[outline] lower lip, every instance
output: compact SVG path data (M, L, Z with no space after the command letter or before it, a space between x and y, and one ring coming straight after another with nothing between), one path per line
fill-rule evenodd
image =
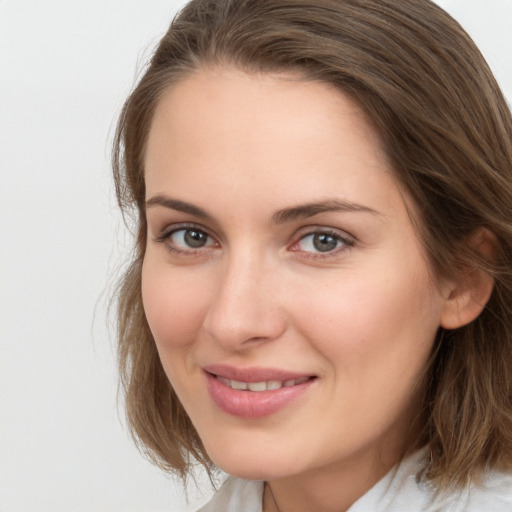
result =
M262 391L258 392L235 390L220 381L211 374L206 373L207 387L210 395L214 403L223 411L231 415L247 419L253 419L265 417L280 411L301 396L311 386L315 379L310 379L303 383L294 386L284 387L274 390Z

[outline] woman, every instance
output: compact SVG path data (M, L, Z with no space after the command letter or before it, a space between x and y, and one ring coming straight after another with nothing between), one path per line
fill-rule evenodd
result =
M509 510L512 506L512 268L512 118L500 90L478 50L456 22L429 0L193 0L183 9L161 41L144 76L125 104L115 141L114 168L119 203L123 211L135 211L138 233L134 258L119 291L120 360L129 420L137 441L157 464L186 478L194 461L232 474L203 511L466 511Z

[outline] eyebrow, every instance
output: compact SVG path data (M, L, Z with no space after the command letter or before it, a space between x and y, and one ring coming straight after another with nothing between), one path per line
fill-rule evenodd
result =
M172 198L160 194L150 198L150 199L146 201L146 207L149 208L159 206L190 214L202 219L211 221L215 219L203 209L190 203Z
M296 206L282 209L274 213L271 219L272 224L283 224L292 221L311 217L321 213L330 212L358 212L369 213L375 215L381 215L377 211L369 207L338 199L327 199L322 201L300 204ZM211 221L215 221L214 217L202 208L187 202L180 200L171 198L161 194L152 197L146 201L146 207L149 208L159 206L190 214L202 219Z
M280 224L311 217L321 213L330 212L361 212L368 213L379 216L379 212L371 208L358 204L337 199L327 199L322 201L297 205L293 207L280 210L273 215L272 220L273 224Z

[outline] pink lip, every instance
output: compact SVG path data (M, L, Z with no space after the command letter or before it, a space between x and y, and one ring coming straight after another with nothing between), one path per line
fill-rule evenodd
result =
M255 392L246 390L236 390L217 379L216 376L244 382L258 382L274 380L283 381L313 376L308 374L291 372L284 370L268 368L239 368L223 365L209 365L204 368L208 391L214 403L223 411L231 415L247 419L261 418L270 415L279 411L300 397L317 380L312 378L300 384L273 390Z
M232 380L235 380L243 382L258 382L274 380L282 381L314 376L310 374L295 372L275 368L255 367L244 368L231 366L222 364L211 364L203 367L203 370L211 374Z

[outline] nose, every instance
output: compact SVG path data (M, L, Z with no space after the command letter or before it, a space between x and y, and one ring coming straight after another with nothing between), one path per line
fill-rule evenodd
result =
M253 255L234 255L224 262L222 271L217 275L218 280L214 295L204 319L204 328L211 337L219 344L229 350L245 350L257 344L277 339L283 334L287 326L287 320L284 310L279 302L279 292L280 282L276 275L278 270Z

